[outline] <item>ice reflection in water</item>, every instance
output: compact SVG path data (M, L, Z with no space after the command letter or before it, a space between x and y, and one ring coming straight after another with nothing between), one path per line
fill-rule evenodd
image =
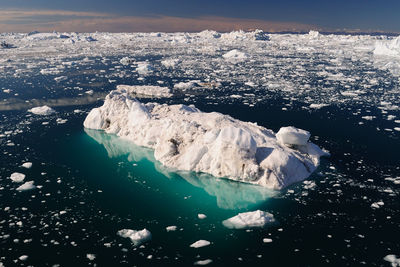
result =
M85 132L92 138L104 146L110 158L120 157L127 154L127 160L133 162L137 162L145 159L154 163L156 170L169 178L179 176L194 186L202 188L210 195L216 197L218 207L225 209L242 209L261 202L276 195L276 191L264 188L263 187L214 177L208 174L183 171L173 171L165 167L159 162L154 157L152 149L142 147L138 146L127 140L122 139L114 135L107 134L101 131L85 129Z

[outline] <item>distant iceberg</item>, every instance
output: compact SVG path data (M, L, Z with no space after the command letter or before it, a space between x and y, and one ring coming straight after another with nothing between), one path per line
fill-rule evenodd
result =
M278 140L274 132L256 124L237 120L229 116L214 112L208 113L202 112L193 106L160 104L154 103L143 104L131 96L125 88L120 88L109 93L102 107L94 108L88 115L84 122L84 127L90 129L104 130L105 132L115 134L138 145L154 149L154 158L167 167L179 170L201 172L242 182L260 185L272 189L281 189L291 184L305 179L319 166L320 157L327 154L314 144L308 141L308 132L291 127L283 131L291 136L281 136Z
M400 36L398 36L398 37L392 40L388 41L388 40L377 42L375 47L374 52L373 50L374 55L387 56L400 56Z

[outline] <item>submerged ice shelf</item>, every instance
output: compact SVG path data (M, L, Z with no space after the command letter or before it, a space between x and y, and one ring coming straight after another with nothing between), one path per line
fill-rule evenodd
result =
M84 122L84 128L101 130L131 141L137 145L154 149L155 159L161 162L165 166L179 170L201 172L242 182L260 185L272 189L281 189L293 183L306 179L319 165L320 157L327 154L314 144L308 141L309 132L291 127L282 128L277 138L274 132L254 123L239 121L229 116L214 112L208 113L202 112L193 106L160 104L154 103L143 104L131 96L131 92L126 87L119 88L108 94L102 107L93 109L88 115Z

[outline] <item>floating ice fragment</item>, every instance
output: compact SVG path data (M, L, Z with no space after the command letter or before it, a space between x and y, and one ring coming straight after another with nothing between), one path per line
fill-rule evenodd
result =
M90 259L88 260L93 261L96 257L96 255L94 254L88 254L86 255L87 259Z
M166 227L166 229L167 232L173 231L176 231L177 230L177 226L170 226Z
M25 191L34 189L37 187L34 185L34 181L30 181L26 182L20 186L15 190L19 191Z
M12 173L10 177L10 179L14 182L19 183L23 182L23 181L25 178L26 177L25 174L20 173L16 172L14 173Z
M233 229L242 229L256 227L264 227L266 224L275 222L274 216L270 213L259 210L256 211L240 213L237 215L228 219L223 221L223 225L228 228Z
M153 71L153 67L148 63L139 63L137 68L136 69L137 72L141 75L146 75L152 72Z
M45 105L46 106L36 107L28 110L28 112L30 112L37 115L50 115L56 112L55 111L55 110L50 107L49 107Z
M247 54L236 49L234 49L224 54L223 57L224 58L228 60L243 60L248 58L248 56Z
M375 202L371 204L371 208L375 208L375 209L379 208L384 205L384 202L382 201L378 201L380 202Z
M118 235L125 238L129 238L135 246L139 245L150 240L152 236L151 235L150 231L146 230L148 229L138 230L140 231L129 229L122 229L117 232Z
M390 255L386 255L383 259L388 262L390 262L392 267L396 267L400 266L400 258L397 257L397 256L393 254L388 254Z
M117 85L117 90L124 90L129 93L134 94L146 96L159 97L171 97L172 95L171 91L168 87L154 86L139 86L121 85Z
M24 261L28 259L28 256L27 255L23 255L19 257L19 260Z
M273 240L269 238L264 238L263 241L265 243L269 243L273 242Z
M209 259L205 259L207 260L201 260L194 262L194 265L199 265L204 266L202 265L207 265L213 262L213 260Z
M208 217L204 214L198 214L198 218L200 219L204 219Z
M194 243L190 245L190 247L195 248L199 248L207 246L211 244L209 241L205 240L199 240Z

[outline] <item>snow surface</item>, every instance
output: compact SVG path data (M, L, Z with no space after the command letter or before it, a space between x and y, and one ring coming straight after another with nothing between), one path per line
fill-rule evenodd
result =
M199 240L194 243L190 245L190 247L195 248L199 248L207 246L211 244L209 241L205 240Z
M46 106L35 107L31 109L30 109L27 111L37 115L50 115L56 112L55 111L55 110L50 107L45 105Z
M310 138L310 133L307 131L290 126L288 127L284 127L280 128L280 129L276 135L277 139L281 144L290 145L302 146L306 146L309 138Z
M92 109L83 123L85 128L103 130L111 134L115 134L138 145L154 149L155 159L168 167L186 171L205 172L217 177L225 177L230 179L259 185L273 189L280 189L291 184L305 179L319 166L320 156L327 155L319 147L312 143L306 143L304 136L306 131L290 127L283 131L282 140L296 143L297 147L288 147L278 140L272 131L253 123L239 121L229 116L214 112L208 113L202 112L193 106L179 105L170 105L153 103L143 104L131 96L130 92L124 88L119 88L109 93L102 107Z
M148 241L151 240L152 235L151 234L147 229L139 230L140 231L129 229L122 229L117 232L118 235L125 238L129 238L134 245L136 246Z
M264 227L266 224L275 222L274 216L270 213L259 210L256 210L256 211L240 213L237 215L228 219L223 221L223 225L228 228L233 229L240 229L258 227Z
M10 179L14 182L19 183L23 182L23 181L25 178L25 174L20 173L16 172L14 173L12 173L10 177Z

